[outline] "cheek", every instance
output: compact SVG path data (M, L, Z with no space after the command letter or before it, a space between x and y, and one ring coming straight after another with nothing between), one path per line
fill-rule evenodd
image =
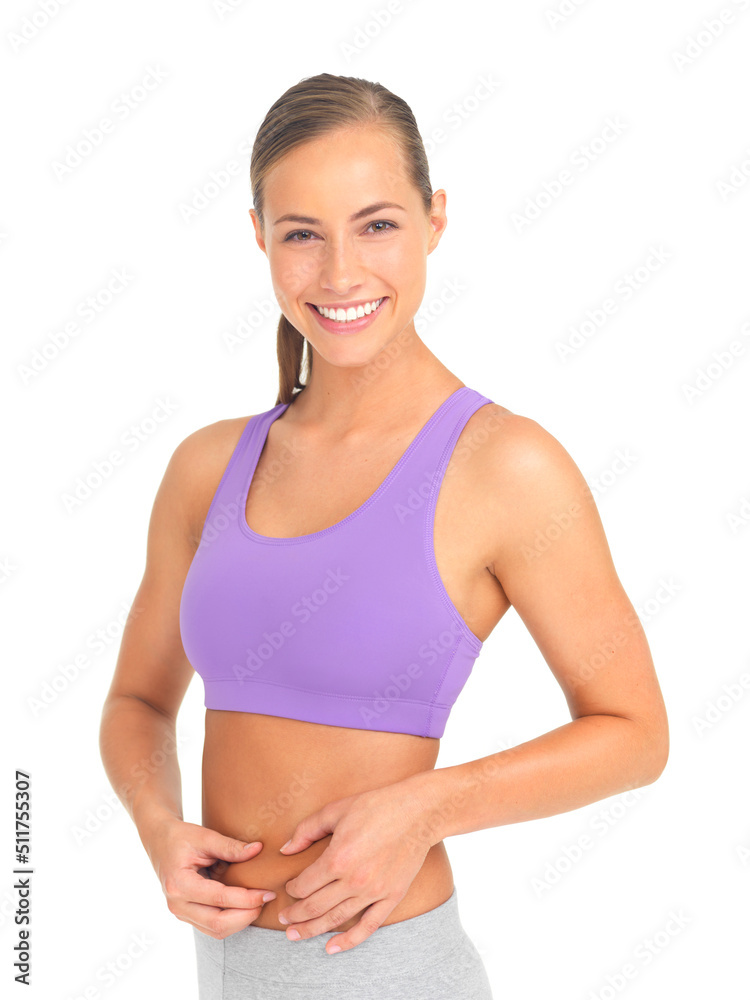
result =
M274 287L288 293L304 288L315 276L319 269L319 263L314 253L307 251L299 253L280 253L270 262L271 278Z
M371 262L373 271L386 280L390 282L395 289L402 289L405 293L411 286L420 284L424 281L425 267L424 249L417 239L405 240L400 239L392 241L388 246L379 247L377 254L373 253Z

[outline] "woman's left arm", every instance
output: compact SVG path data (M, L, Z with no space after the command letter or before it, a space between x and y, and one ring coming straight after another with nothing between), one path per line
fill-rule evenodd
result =
M565 696L573 721L530 741L471 762L420 774L409 780L428 802L425 823L435 827L435 843L446 836L558 814L656 780L664 770L670 748L667 714L645 633L618 577L593 496L580 471L560 443L533 420L515 415L503 424L503 435L487 453L487 488L496 495L496 534L490 569L534 639Z
M566 697L572 721L525 743L467 763L422 772L389 786L329 804L297 825L287 853L294 853L333 831L331 843L315 862L287 884L288 891L301 899L283 910L304 938L329 930L371 903L358 924L329 942L347 950L371 934L405 894L430 847L449 836L558 814L657 780L666 765L669 746L667 713L642 625L619 580L591 491L572 459L559 442L532 419L506 412L497 434L482 447L480 489L496 529L489 532L487 565L528 629Z

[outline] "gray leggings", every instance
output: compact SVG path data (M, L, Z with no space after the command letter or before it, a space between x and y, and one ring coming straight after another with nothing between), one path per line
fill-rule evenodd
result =
M340 932L332 931L291 942L283 931L251 925L220 941L194 929L200 1000L360 1000L493 1000L490 985L482 958L461 925L455 886L449 899L436 907L409 919L382 926L353 949L329 956L324 949L328 940Z

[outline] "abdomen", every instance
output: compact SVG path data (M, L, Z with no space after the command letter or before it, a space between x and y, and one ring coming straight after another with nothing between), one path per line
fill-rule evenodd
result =
M279 853L279 848L291 837L298 822L331 801L390 784L435 766L440 740L403 734L343 728L253 713L206 710L203 763L202 825L246 842L261 840L264 849L250 861L231 864L214 878L226 884L273 890L278 897L265 905L255 925L284 930L277 917L279 911L296 900L283 887L321 855L331 841L331 834L290 857ZM436 907L450 896L453 885L452 873L443 842L431 847L409 890L384 923L405 919ZM336 928L344 931L356 923L361 913Z

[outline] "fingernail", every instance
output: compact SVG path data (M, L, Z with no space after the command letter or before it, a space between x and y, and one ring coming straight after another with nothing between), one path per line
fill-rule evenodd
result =
M266 902L270 901L276 898L276 894L272 892L266 892L262 897L262 901Z
M253 848L259 846L260 846L260 842L254 842L252 843L248 843L244 845L245 849L249 848Z
M300 934L296 929L292 929L288 931L288 938L292 940L296 940L300 939Z
M280 923L286 925L289 923L288 919L280 915L278 919L279 919Z
M292 841L290 838L280 849L282 851L289 847Z
M332 945L328 950L328 954L336 953L341 951L341 947L337 945Z

